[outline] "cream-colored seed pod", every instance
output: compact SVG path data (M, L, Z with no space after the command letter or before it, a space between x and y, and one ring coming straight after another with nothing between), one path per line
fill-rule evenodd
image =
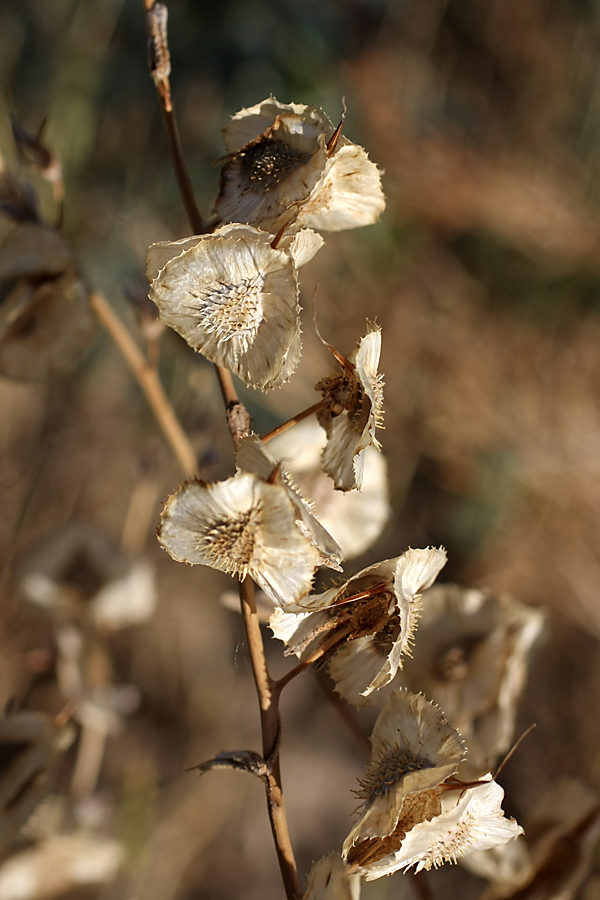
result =
M158 534L159 542L173 559L193 565L202 564L241 577L250 575L274 603L283 607L296 603L310 591L315 571L321 561L319 551L297 525L295 510L284 487L267 483L254 474L243 472L224 481L211 484L188 482L169 498L163 510Z
M271 248L269 236L250 227L232 226L200 238L191 247L188 240L183 242L184 250L166 262L156 275L156 268L170 253L164 246L149 252L148 271L152 284L149 296L158 308L160 318L182 336L188 344L212 362L230 370L248 386L263 389L275 387L291 377L301 355L297 274L292 252Z

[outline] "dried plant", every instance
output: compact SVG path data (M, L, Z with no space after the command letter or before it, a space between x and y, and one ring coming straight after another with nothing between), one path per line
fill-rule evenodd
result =
M444 547L398 548L396 556L368 564L353 574L343 569L344 560L362 554L375 542L390 513L378 434L383 422L383 376L378 372L383 330L372 320L347 356L325 340L337 367L314 385L320 399L262 436L252 432L250 415L238 396L232 374L253 391L268 392L293 379L302 352L299 272L325 245L321 233L375 224L386 206L378 167L320 108L269 98L237 113L223 130L227 154L212 217L198 211L180 144L171 94L166 6L145 0L151 67L174 168L193 236L151 244L147 257L149 296L161 321L213 365L232 442L232 476L209 480L163 389L151 352L145 355L102 295L86 286L60 233L63 195L60 167L41 140L15 128L16 143L56 186L57 225L44 223L15 181L3 208L13 224L0 249L0 280L7 284L0 331L0 367L9 378L48 377L73 366L92 338L92 311L110 334L141 386L185 478L165 502L157 529L159 544L175 562L218 570L235 578L258 701L262 748L223 750L194 767L202 774L225 767L261 779L286 900L358 900L362 883L396 872L427 871L458 860L490 881L488 896L510 895L542 878L553 844L518 858L524 829L501 809L504 793L492 772L514 740L517 703L526 678L529 651L541 632L544 616L506 597L435 582L448 559ZM2 845L13 846L26 820L51 788L51 777L75 730L80 737L70 791L77 802L93 795L108 736L118 733L141 699L132 685L116 683L107 636L151 618L158 600L151 570L132 553L120 553L84 526L56 534L22 562L20 594L50 617L54 636L54 676L65 705L54 721L29 711L8 712L0 722L0 747L9 763L0 781ZM322 677L325 669L342 703L379 709L370 738L371 758L356 792L361 810L341 848L325 847L303 886L286 817L280 759L283 747L279 700L293 679L311 670ZM73 876L71 859L96 870L95 885L114 878L122 858L118 844L71 833L64 814L57 835L40 834L35 851L14 856L0 871L0 882L29 867L37 876L28 898L57 897L75 890L84 880ZM254 586L266 597L271 632L298 661L277 679L269 671ZM596 802L574 819L571 830L584 858L599 818ZM321 488L326 483L332 509L325 520ZM321 566L343 574L327 587ZM564 882L574 884L573 867L563 866ZM53 874L44 885L39 880L40 866Z

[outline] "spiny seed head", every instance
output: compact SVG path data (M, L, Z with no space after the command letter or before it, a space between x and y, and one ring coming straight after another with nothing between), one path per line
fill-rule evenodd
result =
M309 162L312 154L300 151L280 140L267 138L253 144L238 154L241 163L242 169L248 180L251 190L261 191L270 189L277 185L293 171Z
M397 745L388 749L369 765L364 778L359 781L360 790L354 792L357 796L366 801L366 806L370 805L377 796L385 795L408 773L430 768L434 768L435 764L424 755L413 752L409 749Z
M208 529L198 541L198 548L208 561L229 574L239 574L242 578L247 574L252 558L261 515L261 507L259 503L253 508L231 519L218 522Z

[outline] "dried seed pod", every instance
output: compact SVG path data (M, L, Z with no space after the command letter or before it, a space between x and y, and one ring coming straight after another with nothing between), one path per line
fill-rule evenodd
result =
M432 583L447 560L444 549L429 548L424 550L410 549L400 557L380 562L363 570L341 585L319 594L309 596L287 611L275 610L269 623L274 635L302 660L317 653L320 660L329 660L329 671L338 691L346 700L359 706L364 704L372 693L391 682L401 665L402 655L410 653L420 610L420 592Z
M25 222L12 228L0 246L0 373L18 380L35 381L65 374L72 370L95 335L95 322L88 303L88 292L76 269L69 249L56 230L38 222Z
M158 533L159 542L173 559L193 565L202 564L242 578L249 574L274 603L283 607L296 603L310 591L315 571L320 563L320 552L297 523L297 512L286 490L280 485L267 483L258 476L248 472L241 472L232 478L212 484L188 482L169 498L164 508Z
M330 478L322 471L321 458L326 442L326 435L315 419L311 418L299 422L292 428L269 441L268 448L277 459L281 460L303 495L311 498L317 518L341 547L346 560L359 556L377 540L390 516L389 494L386 459L374 446L367 447L364 452L364 466L361 490L342 492L335 489Z
M323 470L333 479L336 489L345 491L360 489L362 485L364 464L364 451L369 445L380 449L380 444L375 436L376 428L382 427L383 411L383 377L378 371L381 343L381 328L367 321L367 333L346 359L329 345L339 363L340 369L317 383L314 389L321 391L327 404L317 415L317 419L327 433L328 441L323 453Z
M288 381L300 358L300 330L296 257L306 262L307 255L318 248L318 241L309 241L308 245L289 242L281 249L272 249L270 235L248 226L233 225L224 227L213 234L150 248L148 256L148 277L151 283L150 297L159 309L160 318L182 336L186 342L212 362L229 369L247 385L265 390Z
M422 696L402 690L391 694L375 725L372 735L372 756L366 775L357 794L364 801L365 811L344 842L343 856L355 872L370 880L407 868L429 869L457 859L469 853L494 847L518 836L524 830L512 819L506 819L500 806L504 792L491 778L476 785L459 783L454 776L465 753L465 747L458 733L450 726L441 710Z
M225 142L230 155L222 171L220 192L214 211L222 222L247 222L275 234L285 226L295 229L307 226L318 230L337 231L371 224L379 218L385 206L379 171L362 148L343 137L320 108L298 104L283 104L271 97L261 103L237 113L223 130Z
M47 610L59 621L79 622L88 620L101 629L115 630L144 622L152 616L156 603L156 590L153 571L145 560L127 558L116 549L105 535L81 523L76 523L54 535L26 559L21 579L21 589L24 599Z

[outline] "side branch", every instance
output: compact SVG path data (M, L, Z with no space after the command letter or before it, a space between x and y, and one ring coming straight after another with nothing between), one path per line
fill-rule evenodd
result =
M261 437L261 441L265 443L276 437L280 434L286 431L302 420L318 412L326 407L331 402L327 399L322 399L306 409L300 412Z
M196 455L173 409L161 383L156 370L145 358L131 334L104 297L97 292L91 292L90 297L90 305L118 348L141 388L164 435L186 477L194 476L196 469Z

